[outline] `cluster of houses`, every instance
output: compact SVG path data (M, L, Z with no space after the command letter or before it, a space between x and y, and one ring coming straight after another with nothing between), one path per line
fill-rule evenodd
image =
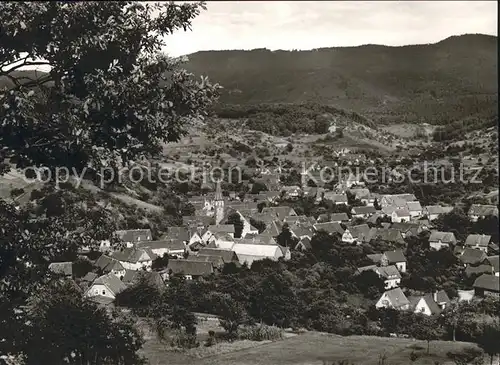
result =
M422 207L413 194L375 195L355 181L349 188L343 183L334 191L323 191L319 188L297 187L301 194L315 194L317 201L328 200L337 205L341 204L348 205L347 191L364 204L342 213L321 214L316 218L297 214L292 207L278 205L282 196L296 193L294 189L270 190L247 196L243 202L234 193L225 198L218 183L215 194L190 198L195 208L194 216L184 216L182 227L170 227L165 235L158 240L154 240L149 229L117 231L116 235L125 243L125 249L113 249L108 240L101 243L102 254L94 263L99 273L90 272L82 280L85 294L103 303L111 303L116 295L144 275L156 285L163 285L172 274L181 273L189 280L216 273L226 264L247 265L262 259L291 259L291 250L310 250L312 237L320 231L339 236L344 244L361 244L379 240L393 243L398 247L404 247L406 237L419 235L422 231L430 231L429 246L435 249L450 247L456 253L468 274L481 274L474 283L476 293L482 295L498 295L498 246L492 244L490 235L470 235L465 242L458 242L453 233L432 230L432 222L440 215L450 211L452 207L432 206ZM407 271L407 263L403 249L368 255L372 265L358 268L358 272L373 271L384 280L386 291L376 303L376 307L388 307L405 310L409 309L428 314L436 314L450 302L443 290L417 297L406 297L400 287L401 275ZM498 216L498 209L494 206L472 205L468 214L473 220L492 215ZM279 245L277 238L286 226L294 240L293 248ZM152 270L153 261L166 255L169 257L167 266L158 270ZM52 263L51 270L68 275L68 263ZM228 217L239 216L240 225L228 224ZM384 217L386 222L377 225L378 219ZM272 187L274 182L271 178L265 185ZM255 221L266 228L257 229ZM362 218L364 223L359 224L358 218ZM267 206L259 206L264 201Z

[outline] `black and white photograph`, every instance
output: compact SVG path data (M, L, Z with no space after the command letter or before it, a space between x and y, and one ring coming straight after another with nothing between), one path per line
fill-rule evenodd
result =
M0 1L0 365L500 365L499 170L498 110L498 3L494 1Z

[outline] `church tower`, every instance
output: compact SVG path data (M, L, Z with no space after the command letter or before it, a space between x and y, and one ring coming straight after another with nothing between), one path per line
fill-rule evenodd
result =
M214 197L215 216L215 220L216 226L220 224L224 216L224 201L221 188L220 181L218 181L216 186L215 199Z
M307 188L308 184L308 174L306 170L305 164L304 163L302 167L301 178L301 187L304 192Z

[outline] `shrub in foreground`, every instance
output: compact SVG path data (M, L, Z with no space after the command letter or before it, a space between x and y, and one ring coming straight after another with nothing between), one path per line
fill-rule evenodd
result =
M249 326L244 326L239 329L239 337L241 340L262 341L269 340L274 341L283 339L283 331L281 328L274 326L270 326L262 324L261 325Z

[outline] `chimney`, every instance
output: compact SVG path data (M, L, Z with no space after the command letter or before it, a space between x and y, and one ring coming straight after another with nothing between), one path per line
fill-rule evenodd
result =
M438 290L434 291L433 295L433 299L437 304L437 295L438 291L436 291Z

